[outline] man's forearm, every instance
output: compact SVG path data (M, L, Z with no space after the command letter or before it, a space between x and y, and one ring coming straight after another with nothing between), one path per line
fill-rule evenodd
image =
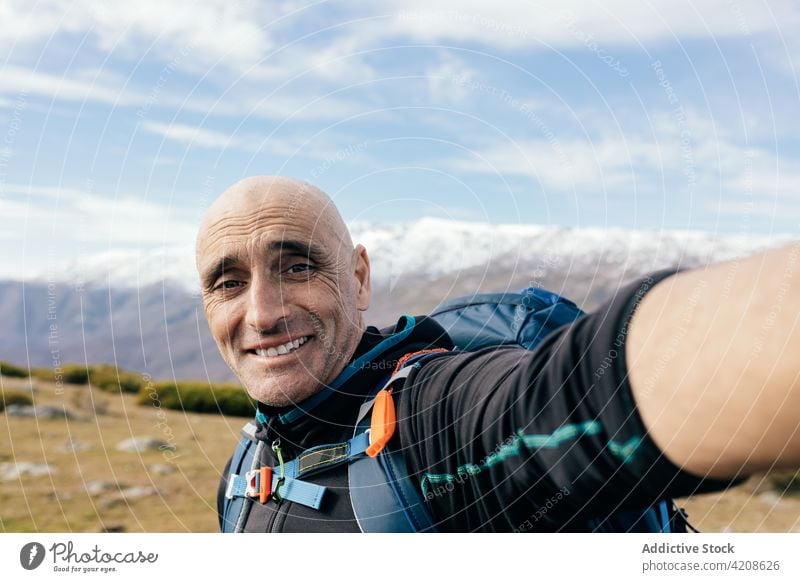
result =
M795 244L748 258L675 275L662 282L643 298L630 324L626 347L626 358L634 397L650 436L673 462L696 474L725 477L781 466L800 468L800 244Z

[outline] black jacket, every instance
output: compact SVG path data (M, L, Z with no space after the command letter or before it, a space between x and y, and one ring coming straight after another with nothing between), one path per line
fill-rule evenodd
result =
M453 352L429 360L409 377L396 396L398 423L394 446L401 448L410 473L416 478L440 531L587 531L587 519L600 518L625 509L642 509L662 499L723 488L730 483L698 477L682 471L665 458L645 432L628 383L624 354L627 326L637 303L667 273L629 285L602 309L552 333L534 352L512 347L488 348L473 353ZM444 331L435 321L421 317L409 338L358 372L336 393L290 426L275 421L276 410L261 408L272 419L259 427L256 437L269 443L279 437L286 461L312 446L343 441L352 437L354 421L367 393L388 377L401 355L432 347L453 347ZM359 532L349 500L346 464L309 478L330 488L319 511L285 501L253 504L244 530L252 532ZM367 329L354 357L361 356L393 330ZM270 447L263 447L262 464L277 464ZM217 496L221 516L228 466Z

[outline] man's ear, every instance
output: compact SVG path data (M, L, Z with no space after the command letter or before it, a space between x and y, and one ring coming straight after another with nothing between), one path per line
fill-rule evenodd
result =
M357 309L360 311L366 311L370 305L371 299L371 274L369 257L364 246L358 243L354 250L354 274L356 279L357 291Z

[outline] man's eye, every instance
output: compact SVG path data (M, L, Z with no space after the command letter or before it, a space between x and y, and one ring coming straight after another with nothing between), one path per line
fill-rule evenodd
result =
M225 280L217 285L216 289L221 290L229 290L237 288L244 284L243 282L235 280Z
M313 269L312 265L307 264L303 263L299 263L294 265L293 265L287 269L287 273L292 274L298 274L310 271Z

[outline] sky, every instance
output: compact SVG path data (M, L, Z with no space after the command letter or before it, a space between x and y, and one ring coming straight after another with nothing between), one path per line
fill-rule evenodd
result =
M352 0L327 2L233 0L105 2L82 0L2 0L0 12L0 276L23 278L108 253L141 252L191 245L204 210L229 184L253 174L282 174L308 180L331 194L346 220L392 223L426 216L489 223L697 230L728 234L796 233L800 225L800 85L796 68L800 60L800 5L795 0L605 1Z

